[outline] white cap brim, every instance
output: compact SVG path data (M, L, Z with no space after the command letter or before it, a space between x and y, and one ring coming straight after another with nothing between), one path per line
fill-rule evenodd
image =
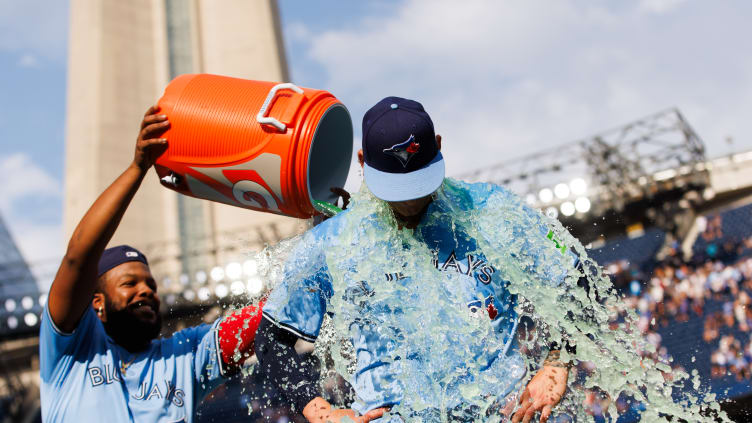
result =
M379 199L390 202L411 200L428 196L437 190L442 184L445 174L445 166L442 154L438 152L436 156L429 164L422 168L408 173L392 173L380 171L364 163L364 181L371 192Z

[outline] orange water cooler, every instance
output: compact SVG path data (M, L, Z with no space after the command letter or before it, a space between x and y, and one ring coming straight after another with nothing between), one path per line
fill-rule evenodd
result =
M310 217L320 212L322 202L334 203L338 197L330 191L330 187L343 187L350 167L353 144L353 128L349 113L343 104L327 91L298 87L292 84L247 80L207 74L187 74L175 78L167 87L158 104L171 123L164 137L168 139L168 148L155 165L161 184L182 194L250 209L301 218Z

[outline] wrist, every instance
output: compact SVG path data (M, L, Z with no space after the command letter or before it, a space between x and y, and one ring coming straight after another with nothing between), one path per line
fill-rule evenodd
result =
M568 369L572 367L572 363L563 361L560 359L561 351L559 350L550 350L547 357L544 361L543 364L544 367L549 367L564 368Z
M568 370L572 367L572 364L567 362L557 361L552 361L550 362L544 362L543 367L547 367Z
M137 162L135 159L134 161L132 161L128 168L128 170L130 170L137 171L139 174L144 175L146 174L148 170L151 166L145 166L145 164Z

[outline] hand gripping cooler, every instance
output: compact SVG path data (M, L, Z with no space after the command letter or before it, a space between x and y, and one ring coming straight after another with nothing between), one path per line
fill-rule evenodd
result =
M330 187L343 187L349 171L353 145L353 129L349 113L343 104L327 91L297 87L293 84L246 80L207 74L187 74L175 78L167 87L158 104L171 123L164 137L168 139L168 148L156 162L155 168L163 185L182 194L250 209L301 218L311 217L321 211L320 202L335 202L338 197L330 191Z

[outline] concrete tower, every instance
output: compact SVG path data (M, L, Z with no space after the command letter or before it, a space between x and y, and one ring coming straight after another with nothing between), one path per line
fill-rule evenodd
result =
M148 106L154 104L171 78L184 73L212 73L257 80L288 81L288 76L280 30L276 0L71 0L70 25L65 186L64 230L66 241L91 203L126 167L132 159L140 120ZM160 186L154 172L150 172L132 203L110 245L126 243L143 250L150 259L152 270L158 278L170 277L175 288L179 278L183 284L192 283L198 273L241 259L251 251L299 231L303 225L302 221L181 196Z

